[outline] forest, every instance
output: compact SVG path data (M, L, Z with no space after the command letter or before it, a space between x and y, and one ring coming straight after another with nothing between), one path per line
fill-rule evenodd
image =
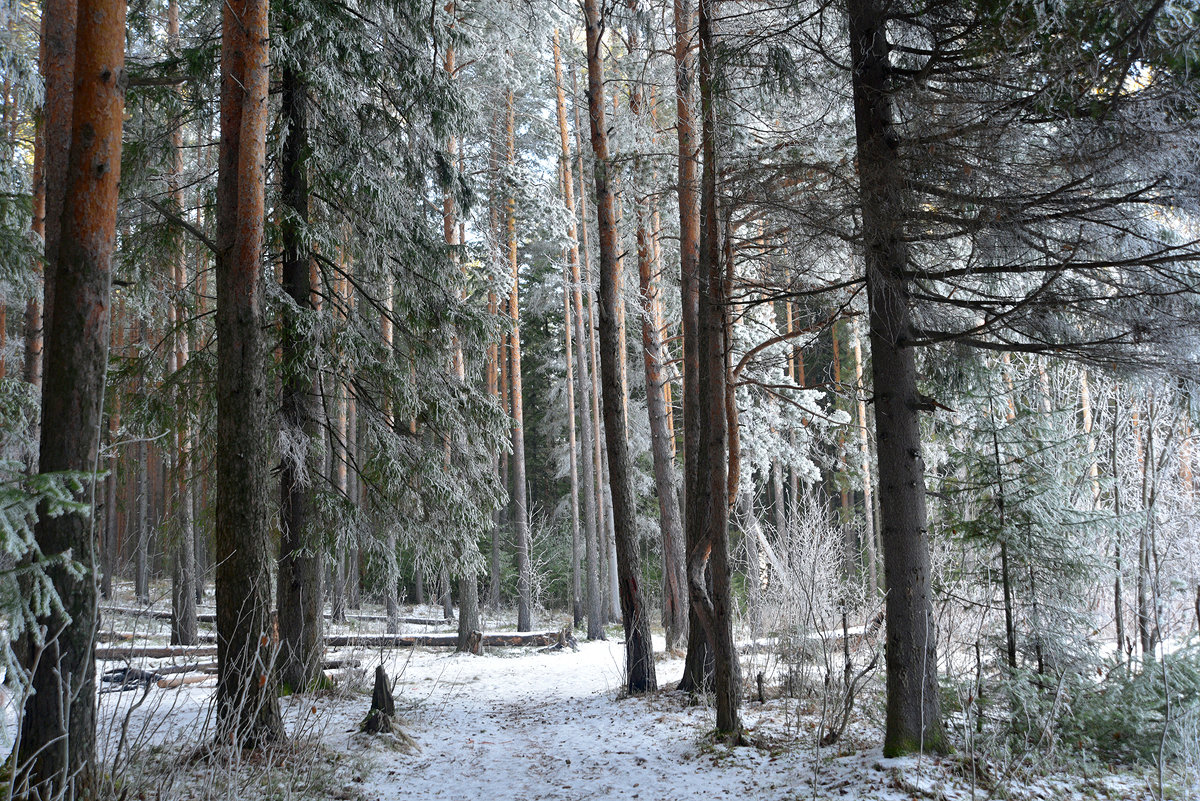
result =
M1200 799L1200 8L1181 0L0 0L0 746L4 799L546 799Z

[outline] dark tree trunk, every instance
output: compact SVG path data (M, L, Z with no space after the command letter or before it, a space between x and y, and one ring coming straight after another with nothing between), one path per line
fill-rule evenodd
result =
M476 632L481 631L478 592L477 577L474 570L468 570L459 578L459 601L458 634L456 649L461 652L479 653L480 640L472 635Z
M677 135L678 139L678 205L680 220L680 283L683 344L683 439L684 473L682 501L686 547L690 553L694 546L696 505L692 502L696 495L699 419L698 314L699 292L698 276L700 217L699 184L697 179L699 142L694 119L695 85L695 59L692 53L695 14L690 0L674 0ZM688 642L684 673L678 689L692 693L712 690L712 653L706 632L700 624L693 605L688 603Z
M448 621L454 620L454 610L450 579L449 574L445 566L443 566L439 575L439 601L442 607L444 619Z
M738 733L739 668L732 630L728 528L729 518L729 433L732 422L727 413L728 290L722 260L721 226L717 200L717 160L714 79L715 64L714 37L715 0L701 0L699 18L699 83L702 114L702 147L705 161L702 175L699 260L697 268L699 297L698 321L698 440L696 444L696 483L688 498L693 512L687 559L690 602L704 630L713 656L713 687L716 703L718 732L733 734ZM705 569L711 570L711 580L706 580Z
M34 199L32 232L43 239L43 301L39 304L36 294L27 303L25 318L25 354L24 379L40 391L42 386L44 332L49 330L53 299L53 279L59 246L65 193L68 188L67 171L72 132L73 91L76 54L77 0L47 0L42 9L42 26L39 56L39 68L44 84L44 99L39 127L36 134L33 185ZM37 442L38 432L35 425L31 438Z
M426 603L423 571L419 565L414 567L414 600L415 604L422 605Z
M271 526L269 421L262 275L266 134L269 67L267 0L230 0L222 6L221 99L221 140L217 194L217 437L215 462L217 478L215 546L218 653L217 730L219 743L253 747L284 739L274 673L275 650L271 629L270 542Z
M1007 663L1010 671L1015 670L1017 665L1016 640L1013 607L1012 585L1007 548L1006 513L1003 465L999 448L997 432L993 426L992 434L994 459L997 476L997 503L998 527L1000 538L1001 576L1005 622Z
M74 90L70 124L70 149L65 171L47 180L70 180L70 185L50 183L47 193L65 198L58 223L59 245L50 266L55 291L48 307L39 459L40 471L96 471L109 340L111 260L114 244L120 170L126 4L121 0L82 0L77 11L88 23L69 39L73 54ZM33 654L30 694L25 702L14 788L18 797L75 799L95 797L95 681L94 658L97 606L91 521L79 514L63 514L52 518L43 507L34 531L41 553L52 558L69 554L82 573L54 564L46 569L63 607L38 621L44 633ZM46 107L66 102L57 92L71 92L70 85L55 81Z
M641 576L630 462L621 397L617 392L605 392L603 398L604 422L611 489L620 603L626 641L626 670L628 691L635 694L658 689L650 635L650 621L640 580ZM619 386L621 365L624 357L617 316L619 286L618 247L605 118L600 35L602 22L597 0L584 0L587 35L588 89L597 212L597 226L600 255L600 366L605 386Z
M278 563L277 600L280 645L279 674L282 684L296 692L310 687L320 678L323 632L322 545L314 525L313 490L300 477L321 472L308 448L317 441L320 403L316 388L316 356L305 334L304 317L314 311L309 251L304 245L304 230L309 218L309 193L307 177L307 88L297 68L289 66L282 73L282 107L287 126L281 169L283 203L290 209L283 222L283 289L293 303L284 306L281 333L282 380L281 385L282 423L288 437L301 440L306 446L299 453L285 456L281 469L280 546ZM394 601L395 572L391 570L392 587L387 593L389 602Z
M884 751L889 757L917 750L942 751L947 746L940 718L924 476L920 430L915 354L911 341L910 297L905 277L909 261L904 241L905 181L897 162L897 133L893 127L886 18L881 0L849 0L848 15L861 202L875 405L886 600L887 711Z

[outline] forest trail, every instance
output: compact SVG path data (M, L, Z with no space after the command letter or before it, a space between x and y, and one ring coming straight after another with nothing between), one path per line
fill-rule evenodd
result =
M622 798L681 799L743 795L768 798L761 783L784 778L764 769L771 759L754 749L738 749L732 756L701 743L701 732L712 725L712 711L686 705L686 699L671 692L644 698L620 698L623 647L612 641L580 644L580 651L481 657L424 653L397 655L394 664L403 671L396 692L401 723L422 749L411 755L371 747L374 768L361 787L366 798L386 798L400 787L413 798L568 799ZM658 663L660 683L669 686L677 682L683 662L672 660ZM360 746L363 738L347 735Z
M362 662L348 690L282 698L284 717L295 743L318 742L322 749L301 758L332 767L315 797L353 801L390 801L397 798L499 801L590 801L594 799L636 799L640 801L853 799L888 801L934 798L955 801L996 797L998 791L1013 799L1069 801L1150 798L1134 776L1051 776L1029 784L1010 778L1001 787L976 785L973 797L970 776L957 758L883 759L880 749L881 721L876 699L863 702L837 747L814 750L820 711L820 693L745 704L742 719L752 745L732 749L710 742L715 712L669 689L645 697L622 698L623 644L616 640L580 643L578 651L545 652L531 649L489 649L482 657L456 654L440 649L330 651L329 658L352 657ZM212 685L151 691L142 705L139 692L102 695L102 742L114 747L127 712L131 739L174 766L173 749L192 750L211 721ZM398 723L420 748L409 753L393 747L396 741L358 733L370 701L368 680L381 658L395 683ZM180 790L178 797L251 797L260 779L230 780L243 789L196 795L195 782L213 780L194 768L170 776L165 783ZM673 688L682 672L682 659L660 659L656 664L660 686ZM155 760L151 757L140 766L161 783ZM767 664L767 687L778 683Z
M578 653L493 652L480 658L425 651L393 655L391 665L402 672L395 692L401 725L419 744L421 751L405 755L352 733L353 719L324 740L331 749L363 749L365 774L345 787L346 797L438 799L478 798L493 801L616 799L687 801L691 799L790 799L817 798L910 799L914 785L899 777L910 760L883 760L877 748L822 760L823 768L814 784L808 720L795 714L796 701L776 701L746 709L745 721L751 733L775 746L728 748L712 745L704 735L716 722L711 708L688 705L686 697L669 690L641 698L620 697L623 651L620 642L582 642ZM660 660L657 665L660 686L674 687L682 672L682 660ZM800 726L800 737L787 737L785 728ZM863 738L879 736L873 726L861 732ZM949 791L944 798L970 798Z

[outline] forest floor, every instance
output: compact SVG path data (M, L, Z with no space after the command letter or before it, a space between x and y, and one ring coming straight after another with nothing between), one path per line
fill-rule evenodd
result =
M185 686L100 694L100 743L115 793L131 798L186 799L330 798L369 801L403 798L532 801L536 799L637 799L672 801L688 799L985 799L1154 799L1149 774L1121 773L1076 762L1059 771L1009 756L1009 764L963 756L884 759L880 750L882 710L878 686L868 685L844 734L833 747L817 749L822 708L829 709L820 692L798 692L799 699L768 690L766 702L747 701L742 710L748 745L731 747L712 741L713 711L672 690L632 699L622 693L623 649L618 628L611 628L608 641L580 642L577 650L544 651L536 648L496 648L476 657L433 648L331 651L327 656L358 659L359 667L339 672L332 690L281 699L292 742L286 747L250 757L203 748L211 739L213 679ZM370 678L380 662L394 680L398 722L415 747L391 736L372 737L357 730L370 704ZM673 688L682 673L682 659L665 656L657 640L659 686ZM160 628L150 625L143 636L158 641ZM750 656L752 672L767 665ZM419 617L435 613L429 608L414 610Z

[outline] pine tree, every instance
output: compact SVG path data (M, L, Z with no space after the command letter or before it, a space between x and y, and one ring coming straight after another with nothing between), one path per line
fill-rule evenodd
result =
M56 248L52 255L46 312L47 326L39 467L45 473L66 470L91 473L97 468L104 384L109 342L110 272L116 233L117 190L120 178L125 16L124 0L81 0L78 15L89 22L67 36L67 52L73 53L73 91L56 81L53 92L71 91L70 151L63 171L48 176L47 195L63 198ZM95 753L95 677L93 654L97 616L91 525L82 513L49 516L49 507L43 504L35 532L41 553L59 558L70 552L72 563L56 564L47 569L59 601L40 622L44 628L30 660L32 694L26 700L14 788L21 796L89 798L96 792ZM66 104L60 96L48 95L47 108Z

